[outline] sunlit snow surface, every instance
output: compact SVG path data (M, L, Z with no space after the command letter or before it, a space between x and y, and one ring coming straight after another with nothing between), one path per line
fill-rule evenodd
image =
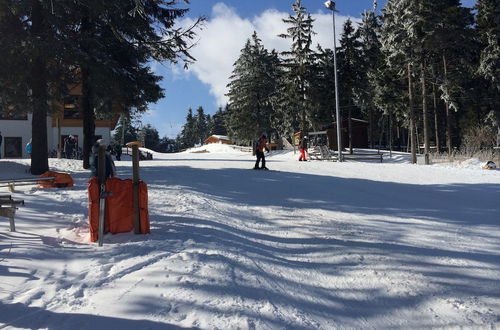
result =
M85 329L154 329L187 328L216 329L346 329L500 328L500 170L482 170L478 159L456 164L424 166L408 164L408 155L395 153L391 160L386 152L383 164L372 162L299 162L292 151L271 152L266 158L270 171L253 171L253 156L224 145L209 145L178 154L153 154L154 160L141 162L141 178L148 184L151 234L146 236L129 234L106 235L102 249L88 241L87 212L87 182L90 172L81 168L81 161L50 159L50 169L72 173L76 187L68 189L43 189L32 186L17 186L12 198L26 201L16 214L16 233L9 232L8 219L0 217L0 328ZM1 160L0 179L26 177L29 160ZM132 178L131 160L125 155L125 161L116 162L120 178ZM7 188L0 188L0 194L9 194Z

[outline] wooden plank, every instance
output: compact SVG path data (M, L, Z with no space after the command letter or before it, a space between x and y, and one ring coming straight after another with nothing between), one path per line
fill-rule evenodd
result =
M52 180L56 178L54 177L41 177L37 178L24 178L8 179L0 180L0 184L5 184L21 182L34 182L41 181Z
M372 157L362 156L360 157L352 155L344 155L343 158L345 160L376 160L382 162L383 160L382 155L376 157Z

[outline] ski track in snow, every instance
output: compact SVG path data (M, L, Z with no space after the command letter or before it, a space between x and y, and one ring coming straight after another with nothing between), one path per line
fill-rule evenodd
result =
M76 182L72 189L46 190L29 186L16 188L14 198L24 199L26 204L16 215L16 233L9 233L4 220L0 234L0 328L101 329L115 328L126 329L198 328L207 329L317 329L460 328L495 329L500 326L500 202L500 171L481 171L473 160L461 166L417 166L404 163L405 155L399 154L381 164L365 163L298 162L292 152L273 152L268 159L269 172L251 171L254 159L250 155L233 151L226 146L206 146L208 153L154 154L155 161L141 161L141 177L148 185L151 234L146 236L132 234L106 235L104 248L88 242L86 185L88 174L78 161L50 159L51 169L70 172ZM0 164L0 178L25 176L26 160L2 160ZM117 162L119 177L131 177L131 162Z

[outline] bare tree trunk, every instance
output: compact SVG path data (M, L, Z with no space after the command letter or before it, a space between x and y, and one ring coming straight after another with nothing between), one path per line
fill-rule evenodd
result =
M81 102L83 119L83 148L82 152L83 162L83 168L87 169L90 168L89 158L91 153L91 149L94 138L95 132L95 117L92 105L92 90L89 70L85 65L82 69L82 98Z
M49 170L48 162L47 119L48 104L47 77L47 61L43 51L43 47L36 47L40 50L32 63L31 74L31 79L30 83L32 92L33 111L32 122L32 143L31 166L31 173L37 175L42 174ZM44 41L44 35L45 24L42 10L42 6L39 0L32 0L32 28L33 38L36 43Z
M393 134L392 129L393 131L392 124L392 116L390 112L389 113L389 121L388 134L389 144L390 158L392 158L393 145L392 144L392 136Z
M427 91L425 73L425 66L426 62L424 58L422 58L421 67L421 77L422 99L422 118L423 124L424 146L424 154L428 155L430 153L430 142L429 133L428 120L427 97ZM427 164L429 164L427 155L425 158Z
M413 91L412 72L412 68L411 63L408 63L408 85L410 116L410 127L409 129L410 133L411 155L411 163L414 164L417 162L416 151L416 135L415 131L416 125L416 117L414 108Z
M373 141L374 138L373 133L373 112L374 112L372 107L369 107L368 113L369 123L369 135L370 143L370 147L372 150L374 146Z
M348 115L348 128L349 146L349 154L353 154L352 135L352 108L353 107L349 106Z
M446 141L448 152L449 157L451 157L452 153L452 134L451 129L452 131L451 120L452 120L449 106L446 101L445 104L446 126ZM443 52L443 58L444 79L446 82L447 78L447 63L445 54Z
M434 124L435 136L436 152L440 154L440 144L439 123L438 102L437 100L436 85L434 82L432 85L433 109L434 107ZM434 80L435 80L435 74L434 65L432 65L432 72Z
M93 110L91 74L90 73L89 64L86 63L81 65L81 72L82 94L81 105L83 121L83 148L82 152L83 162L83 168L87 169L91 167L89 162L91 151L92 143L94 143L95 127L95 115ZM88 13L82 20L82 26L81 31L84 40L83 42L82 49L87 53L91 51L86 44L86 40L90 37L91 23Z

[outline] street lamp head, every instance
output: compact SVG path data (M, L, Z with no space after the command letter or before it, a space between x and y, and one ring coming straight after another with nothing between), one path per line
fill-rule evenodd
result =
M334 11L335 11L335 5L336 5L334 1L329 0L324 3L324 4L326 8L331 10Z

